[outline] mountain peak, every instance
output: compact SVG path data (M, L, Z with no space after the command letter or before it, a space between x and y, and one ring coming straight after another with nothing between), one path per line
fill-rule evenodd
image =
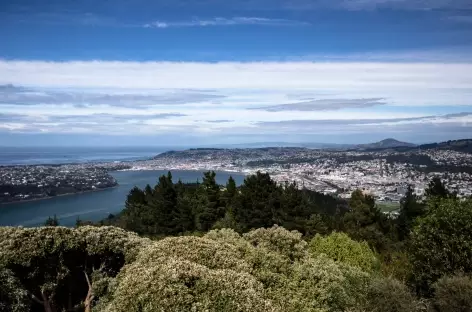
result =
M413 147L417 145L411 143L399 141L393 138L387 138L378 142L367 144L362 144L357 146L358 148L365 149L373 149L386 148L407 147Z

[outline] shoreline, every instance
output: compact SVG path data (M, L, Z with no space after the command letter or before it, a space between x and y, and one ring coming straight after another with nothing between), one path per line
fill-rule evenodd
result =
M220 172L225 173L229 173L229 174L233 173L242 175L246 176L250 174L251 174L252 170L251 171L239 170L229 170L215 169L193 168L192 169L188 168L173 168L169 169L165 168L134 168L130 169L127 169L111 170L108 172L130 172L151 171L170 171L172 174L172 171L181 171L198 172L202 172L213 171L216 173Z
M4 202L0 203L0 206L6 205L4 206L10 205L23 203L39 201L54 199L54 198L68 196L90 193L103 191L115 188L119 186L119 184L114 186L109 187L96 189L77 192L71 193L67 193L54 196L50 196L39 198L30 199L7 202Z
M137 168L133 169L129 169L113 170L107 171L111 176L113 172L131 172L154 171L170 171L171 173L174 171L204 172L209 171L215 171L215 173L221 172L230 174L232 173L245 176L245 177L250 174L249 172L230 170L201 169L185 169L173 168L169 169L145 168ZM5 206L23 203L50 200L59 197L69 196L104 191L119 187L119 182L117 185L110 187L102 188L71 193L67 193L54 196L50 196L46 197L29 199L7 202L0 203L0 207Z

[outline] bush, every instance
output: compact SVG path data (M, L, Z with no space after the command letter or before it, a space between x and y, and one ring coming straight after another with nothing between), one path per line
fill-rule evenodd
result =
M275 225L271 228L262 228L248 232L243 235L243 238L255 247L261 248L265 248L271 251L277 252L287 257L291 260L301 259L307 255L307 243L302 238L302 234L296 231L289 231L282 227Z
M138 255L138 261L145 263L153 263L157 259L164 257L175 257L182 260L186 260L203 265L211 269L231 269L240 272L250 272L251 267L248 263L244 261L243 256L239 250L234 245L205 238L190 236L184 236L180 237L169 237L156 242L145 249Z
M93 299L98 300L107 295L109 285L124 265L134 260L138 250L150 243L148 239L143 239L132 233L114 227L94 227L86 226L75 229L56 226L52 227L24 228L0 227L0 266L10 271L12 276L6 278L4 285L16 280L28 294L34 311L37 305L43 305L45 310L60 311L84 305L93 306ZM84 274L91 280L91 286L87 283Z
M369 285L367 294L365 310L371 312L411 312L418 311L417 307L418 305L414 297L406 286L397 280L390 278L375 278Z
M278 311L265 297L262 285L253 277L246 273L240 273L230 270L212 270L202 265L188 261L171 257L167 258L156 258L150 263L145 263L138 261L125 267L118 276L115 290L109 305L104 310L111 312L130 312L173 311L177 312L185 311Z
M386 276L392 277L402 282L407 282L411 276L412 272L411 264L409 256L406 252L396 251L391 252L387 252L379 254L381 265L381 275Z
M324 237L318 234L309 242L309 250L313 256L314 255L324 254L335 261L343 262L349 265L358 267L366 272L379 271L380 263L375 254L370 248L366 242L358 242L351 239L346 233L333 233Z
M468 312L472 311L472 280L469 276L458 275L460 276L443 277L434 284L435 294L433 301L433 306L436 312Z
M457 272L472 273L472 200L470 199L463 201L452 199L436 199L429 202L428 212L426 216L418 221L418 225L414 228L411 239L411 249L414 280L420 293L428 295L432 294L431 287L438 279L445 275L455 274Z
M4 268L0 268L0 312L26 312L30 311L30 307L31 303L27 293L22 287L19 281L15 277L11 271Z
M286 309L286 311L347 311L355 309L363 300L365 295L369 279L369 275L357 268L337 263L323 255L313 258L308 258L304 261L295 264L293 272L288 285L280 290L285 296L289 296L290 305Z

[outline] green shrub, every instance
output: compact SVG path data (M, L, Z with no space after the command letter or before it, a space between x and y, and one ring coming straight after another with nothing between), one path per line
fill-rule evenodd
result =
M164 257L155 259L150 263L145 263L138 261L125 267L118 276L111 302L103 310L111 312L142 312L167 311L171 312L192 311L278 311L264 295L263 286L253 277L246 273L239 273L232 270L212 270L202 265L182 259Z
M26 291L23 288L20 283L15 277L11 271L4 268L0 268L0 312L26 312L30 311L31 302Z
M366 242L358 242L351 239L347 234L334 232L334 233L324 237L318 234L309 242L309 249L310 253L315 256L321 254L326 254L329 258L349 265L358 267L366 272L378 271L380 267L380 263L375 254L371 249Z
M240 272L250 272L251 268L249 264L245 262L241 253L234 245L223 242L217 241L202 237L188 236L182 236L180 237L169 237L156 242L145 249L138 255L137 261L144 263L152 263L156 259L164 257L175 257L182 260L186 260L203 265L211 269L231 269Z
M251 231L247 233L243 234L243 238L257 248L264 248L281 254L292 260L300 259L307 255L307 243L302 238L302 233L295 231L289 231L282 227L275 225L271 228L262 228Z
M365 310L371 312L411 312L418 311L417 307L418 305L414 297L406 286L397 280L390 278L376 278L369 284L366 301Z
M363 299L365 295L370 276L366 273L357 268L335 262L324 255L321 255L315 258L308 258L294 265L293 273L286 288L280 289L280 291L290 298L290 305L286 311L347 311L355 309Z
M432 294L431 287L438 279L445 275L455 274L457 272L472 273L472 198L464 201L453 199L435 199L429 202L427 215L423 218L419 218L418 225L414 228L411 238L411 249L413 272L413 277L419 291L428 295Z
M392 252L386 252L379 254L380 261L381 265L381 275L386 276L392 277L402 282L407 282L411 276L412 272L411 262L409 256L406 252L396 251Z
M433 306L436 312L468 312L472 311L472 280L469 276L459 275L460 276L443 277L434 284L435 294L433 301Z

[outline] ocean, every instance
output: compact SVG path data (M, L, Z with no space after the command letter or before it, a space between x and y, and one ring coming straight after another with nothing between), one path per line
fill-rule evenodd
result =
M173 149L175 149L171 147L84 147L0 147L0 166L5 165L29 165L52 164L79 163L113 161L124 161L148 159L160 153Z
M157 182L159 176L168 172L166 171L123 171L119 172L110 172L117 180L120 186L100 191L56 197L49 199L27 202L0 205L0 226L38 226L43 225L47 218L55 215L59 220L60 225L67 226L74 226L77 219L85 220L98 221L105 218L110 214L115 214L119 212L123 209L127 194L135 186L143 188L147 184L154 186ZM179 177L183 182L194 182L202 180L203 172L193 171L172 171L174 181L178 181ZM225 184L231 174L239 186L244 180L244 175L236 173L216 172L216 179L219 184Z

